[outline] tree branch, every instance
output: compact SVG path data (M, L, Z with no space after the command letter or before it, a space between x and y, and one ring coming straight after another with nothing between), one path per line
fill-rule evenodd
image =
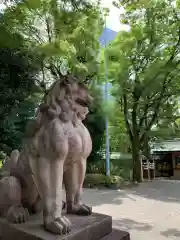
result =
M143 113L144 112L143 116L140 118L139 124L139 128L140 130L143 125L146 118L147 120L147 116L148 110L150 106L149 102L148 104L147 102L144 107ZM149 100L149 97L147 97L148 99L146 100Z
M152 15L150 13L150 9L147 9L146 15L147 17L147 24L149 27L149 29L151 29L149 38L149 43L146 49L143 50L143 54L142 58L139 62L138 67L136 62L135 64L136 71L137 73L140 69L142 70L141 73L145 70L150 60L151 56L147 56L146 51L150 52L154 51L153 50L157 45L157 43L153 42L154 40L154 30L153 32L154 24L154 20L153 22L154 18L152 21ZM144 45L142 43L146 40L146 36L143 40L142 38L140 42L138 42L138 46L139 46L140 46ZM138 52L137 50L136 54L137 56L139 52L141 52L142 51L138 48ZM143 67L142 65L145 59L146 61L146 62ZM141 55L140 56L141 58ZM134 65L134 62L133 63Z
M179 26L178 35L178 40L174 48L173 49L172 53L170 57L167 61L163 66L163 67L160 68L159 72L157 72L155 76L149 80L149 82L142 88L142 92L143 91L149 87L149 85L151 85L157 78L161 73L161 70L166 68L173 60L176 54L177 47L180 45L180 28ZM170 73L169 71L168 73Z
M53 75L56 80L57 80L58 77L62 77L62 76L61 72L59 68L54 65L56 64L50 63L49 66L46 66L47 69L50 70L51 74Z
M144 122L147 117L148 109L158 102L160 101L161 104L162 99L169 98L171 96L179 93L179 90L176 91L172 93L173 92L167 93L165 93L165 89L167 88L167 83L170 83L173 78L174 75L170 77L168 81L167 80L170 74L172 74L172 72L168 72L165 76L162 91L161 89L161 94L157 98L151 99L158 93L153 94L151 97L148 97L148 100L152 99L152 101L152 102L148 104L149 103L145 104L144 111L144 113L141 119L140 118L139 127L140 128L142 127ZM179 65L179 60L178 63ZM163 90L163 94L162 92Z
M155 105L154 113L146 128L145 127L144 132L140 139L141 143L143 141L146 133L149 132L149 131L154 123L158 116L159 109L161 104L162 100L166 100L164 98L164 92L166 88L166 84L170 82L171 81L171 77L167 82L167 78L169 74L168 74L164 80L163 83L162 89L159 97L159 101L156 102L156 107ZM166 97L169 98L169 97L170 96Z
M49 43L53 42L52 41L51 36L51 32L50 28L49 19L47 17L45 18L46 28L48 36Z

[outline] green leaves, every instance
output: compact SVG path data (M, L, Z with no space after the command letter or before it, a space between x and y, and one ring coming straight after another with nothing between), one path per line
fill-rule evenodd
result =
M103 105L103 100L102 91L99 87L92 85L90 89L91 95L93 96L94 100L94 104L91 106L90 111L87 118L84 122L90 132L92 139L93 143L93 147L92 152L89 158L90 161L98 161L100 160L102 156L101 156L104 143L105 122L105 115Z
M75 57L76 51L75 47L68 42L69 41L64 40L60 40L52 43L46 43L42 44L37 47L37 51L41 52L39 53L47 57L60 56L68 58L73 58L74 55Z
M27 0L23 3L22 3L21 7L23 5L29 9L30 10L35 10L40 9L43 1L37 0Z
M177 100L179 96L180 88L180 39L179 35L180 31L180 10L170 1L163 0L157 1L140 0L138 1L128 1L117 1L125 8L125 13L122 15L121 22L128 23L130 27L130 31L122 31L110 45L107 51L109 79L111 79L114 87L113 94L117 101L119 108L118 118L114 117L117 121L116 127L111 126L112 136L117 136L116 141L113 139L113 144L117 141L120 146L124 141L121 136L119 128L124 120L125 130L122 135L127 132L132 145L133 154L136 167L139 167L138 158L140 150L144 150L146 144L143 144L151 139L152 127L158 130L170 127L171 123L177 121ZM168 138L175 136L175 130L179 131L176 123L167 134ZM101 70L103 67L104 62L102 58ZM119 130L119 136L116 135ZM100 75L104 74L103 70Z
M114 152L120 152L127 153L129 149L130 145L130 142L127 134L126 127L123 114L122 108L116 102L111 104L109 111L109 127L110 141L111 151Z
M0 110L0 125L1 143L0 148L9 153L13 148L19 148L23 132L28 116L30 109L28 106L26 109L26 115L21 116L22 112L19 108L28 101L28 98L34 90L35 86L35 77L38 72L39 68L38 62L34 60L36 57L31 55L31 53L24 50L23 48L19 49L1 48L0 53ZM33 108L34 112L35 105L34 103ZM37 103L37 98L35 102ZM33 114L31 111L31 116Z
M69 72L75 72L85 80L87 76L92 74L97 64L97 56L99 49L99 43L98 41L101 30L102 22L98 5L94 3L90 5L84 2L74 1L61 1L43 0L31 1L27 0L19 3L7 9L5 12L4 18L11 28L16 32L20 33L27 41L29 48L32 48L40 54L48 65L54 65L55 69L61 65L57 63L60 56L61 57L66 58L70 67Z
M86 80L90 83L97 74L97 58L99 51L99 38L102 28L102 19L98 4L95 1L91 4L86 1L72 0L63 1L51 0L28 0L24 1L13 1L12 5L6 8L0 18L0 43L1 51L4 47L6 51L1 57L0 66L0 74L1 80L0 85L1 89L0 94L0 130L2 147L8 151L15 147L19 147L21 143L21 139L27 119L33 116L33 112L36 105L46 91L49 85L62 74L69 73L73 73L82 80ZM93 136L97 142L94 152L94 156L101 147L104 134L104 116L101 116L100 99L97 100L88 124L93 132ZM32 99L33 93L38 91L38 96L36 100Z

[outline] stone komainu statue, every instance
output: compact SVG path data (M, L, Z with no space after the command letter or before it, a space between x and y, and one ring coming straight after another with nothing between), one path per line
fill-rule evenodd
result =
M86 168L86 160L92 149L92 144L90 135L87 129L82 122L88 113L88 105L92 100L85 85L78 82L73 76L67 76L52 85L44 102L39 108L35 119L30 122L27 126L25 135L25 139L22 151L16 155L16 159L11 159L8 161L13 161L13 167L9 169L9 174L0 180L0 215L6 217L10 222L21 223L27 221L30 214L43 210L43 219L45 229L53 233L62 234L70 231L70 221L61 214L62 210L62 185L64 182L66 194L66 201L67 213L73 214L86 215L91 214L91 208L81 203L82 189Z

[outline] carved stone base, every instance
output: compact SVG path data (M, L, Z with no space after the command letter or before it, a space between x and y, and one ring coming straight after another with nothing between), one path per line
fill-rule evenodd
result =
M71 232L67 235L55 235L45 231L42 225L42 216L40 215L31 216L28 222L24 224L11 224L7 222L4 218L0 218L0 240L11 240L15 239L22 240L80 240L130 240L128 233L125 233L121 231L115 230L112 231L112 217L105 215L93 213L91 216L85 217L80 216L68 215L68 217L72 223L72 228Z
M111 233L108 235L102 238L101 240L130 240L130 236L129 233L119 230L115 229L113 229Z

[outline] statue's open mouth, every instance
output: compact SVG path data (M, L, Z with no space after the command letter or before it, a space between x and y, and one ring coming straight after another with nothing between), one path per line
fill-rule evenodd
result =
M84 107L88 107L89 105L86 101L80 98L78 98L74 101L76 101L76 103Z

